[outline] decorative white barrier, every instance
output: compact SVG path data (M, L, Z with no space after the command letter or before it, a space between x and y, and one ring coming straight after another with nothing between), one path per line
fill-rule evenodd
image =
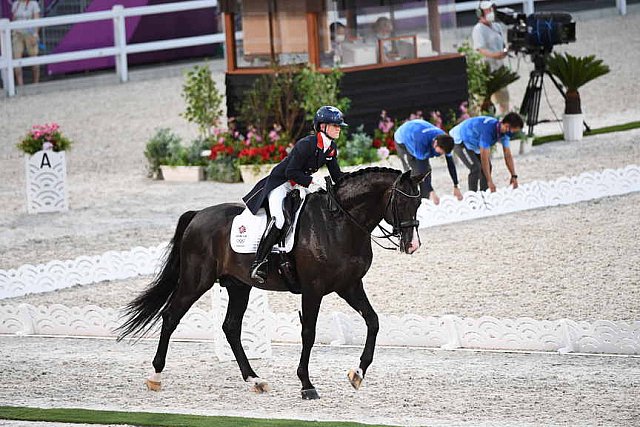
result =
M142 275L149 275L154 273L166 248L166 244L161 244L150 248L136 247L127 251L110 251L98 256L82 256L72 260L60 261L55 260L45 264L33 265L24 265L16 269L6 270L0 270L0 299L15 297L27 294L52 291L78 285L90 284L108 280L121 280Z
M446 195L442 197L439 205L435 205L429 201L424 201L417 213L421 228L504 214L538 208L575 203L599 198L624 194L640 191L640 165L630 165L620 169L607 169L601 172L586 172L574 177L565 177L552 181L536 181L524 184L515 190L508 187L499 189L496 193L484 192L468 192L464 194L464 199L459 201L451 196Z
M499 319L491 317L463 318L457 316L425 317L415 315L395 316L380 315L379 345L408 346L450 349L460 348L546 351L640 355L640 321L575 321L567 319L553 320L539 320L527 318L511 319ZM7 305L0 306L0 334L85 336L114 337L113 329L121 323L118 310L90 306L81 308L58 305L38 306L23 304L17 306ZM257 292L250 303L243 323L242 340L248 358L271 357L271 341L299 343L301 334L298 313L269 313L264 293ZM206 340L213 339L216 354L220 360L234 360L221 329L221 323L224 318L225 292L218 287L214 311L208 312L194 308L187 313L174 334L175 338ZM317 326L316 342L337 345L363 345L366 337L366 325L360 316L335 312L330 315L320 315Z
M503 214L524 210L572 203L640 191L640 165L631 165L624 168L614 170L608 169L601 172L587 172L571 178L562 178L548 182L537 181L523 185L515 190L508 188L501 189L495 193L483 192L466 192L464 200L458 201L449 196L443 196L438 206L428 201L423 202L418 212L421 228ZM0 270L0 299L14 297L31 293L47 292L72 286L78 284L86 284L109 280L120 280L138 276L152 274L157 267L167 244L162 244L157 246L147 248L137 247L127 251L111 251L98 256L85 256L65 261L52 261L46 264L26 265L10 270Z
M66 166L65 151L55 152L51 150L41 150L30 156L25 156L27 208L28 213L60 212L68 210L68 198L66 188Z
M247 357L251 359L260 358L268 358L272 356L269 311L267 292L260 289L252 289L247 310L243 319L242 328L242 342ZM222 330L222 325L225 318L228 302L228 295L225 289L216 284L212 290L212 311L209 318L213 320L213 334L215 351L219 361L236 360Z

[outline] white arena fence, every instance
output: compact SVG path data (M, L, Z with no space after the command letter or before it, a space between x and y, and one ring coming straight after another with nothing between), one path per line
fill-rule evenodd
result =
M466 318L457 316L427 317L415 315L395 316L380 314L380 330L376 344L386 346L411 346L452 350L461 348L524 351L551 351L563 353L590 353L640 355L640 321L574 321L569 319L539 320L529 318L501 319L492 317ZM22 304L16 306L0 304L0 334L81 336L88 337L114 337L114 330L122 321L118 310L101 308L96 306L70 307L61 305L37 306ZM257 289L252 292L248 310L243 321L242 340L249 359L271 357L271 342L288 343L299 343L301 334L298 313L274 313L268 310L266 292ZM193 307L183 319L173 337L177 339L213 340L216 356L221 360L234 360L221 328L226 306L226 292L216 285L213 292L214 302L211 312ZM335 312L329 315L320 314L317 325L316 342L320 344L343 345L363 345L366 337L366 324L360 316ZM158 337L156 332L149 337Z
M159 5L125 8L121 5L115 5L111 10L41 18L36 20L18 21L11 22L7 19L0 19L0 73L2 77L4 89L8 96L15 96L15 82L13 70L19 67L42 65L71 61L105 57L116 57L116 73L122 83L128 81L128 68L127 55L131 54L218 43L223 43L225 39L224 32L206 35L132 44L127 44L125 26L125 18L130 17L217 7L217 0L193 0ZM114 30L114 46L16 59L12 58L11 39L11 31L26 28L74 24L100 20L112 20ZM478 2L474 0L441 5L440 9L441 13L460 12L477 9ZM529 14L534 12L534 0L497 0L496 5L503 6L521 4L524 12ZM620 14L626 15L626 0L616 0L616 6ZM425 11L399 11L399 14L406 13L416 17ZM242 32L237 32L235 36L238 41L244 37Z
M443 196L438 206L425 199L418 212L418 219L422 228L533 209L574 203L640 191L640 165L630 165L624 168L604 170L600 172L586 172L574 177L565 177L550 181L535 181L521 185L518 189L502 188L495 193L485 192L468 192L464 194L464 200L459 201L451 196ZM122 280L142 275L151 275L158 268L167 244L161 244L153 247L137 247L127 251L110 251L98 256L82 256L72 260L60 261L56 260L43 264L21 266L15 269L0 270L0 299L15 297L27 294L52 291L80 284L84 285L107 280Z
M379 343L383 345L459 348L548 351L640 355L640 321L608 321L578 322L567 319L554 320L478 318L462 318L457 316L427 317L408 315L402 317L381 315ZM621 169L584 173L574 177L526 184L515 190L503 189L495 193L466 193L463 202L444 196L439 206L425 201L419 211L421 226L426 227L536 208L566 204L640 191L640 165L631 165ZM14 270L0 270L0 299L60 289L78 284L88 284L106 280L121 280L141 275L153 275L167 246L163 244L148 248L141 247L121 252L112 251L96 257L85 256L66 261L54 261L36 266L26 265ZM121 321L117 310L97 307L36 306L20 304L0 306L0 334L92 336L113 336L113 330ZM255 289L251 294L251 299L243 325L243 341L251 357L268 357L271 353L271 341L286 342L299 342L300 332L298 313L273 313L269 310L266 292ZM225 361L233 357L220 330L226 308L226 292L216 284L213 294L212 311L191 309L176 332L176 338L213 339L217 356ZM363 344L366 326L360 316L337 313L319 318L317 339L320 344Z

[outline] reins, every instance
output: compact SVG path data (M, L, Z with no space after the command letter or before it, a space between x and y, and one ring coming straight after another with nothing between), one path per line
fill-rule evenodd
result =
M360 222L349 213L338 201L333 190L332 186L327 185L327 194L336 207L359 229L369 237L371 241L383 249L388 250L396 250L401 247L399 242L395 242L392 238L398 238L403 228L416 227L420 224L417 220L400 221L398 218L397 207L397 203L393 203L397 193L409 198L417 198L421 197L420 189L418 186L418 193L414 195L406 193L396 187L395 181L391 189L392 193L387 202L385 209L385 215L391 205L392 211L393 228L391 232L380 224L376 225L382 233L382 236L375 236L360 224ZM379 243L376 239L386 239L395 247L388 247Z

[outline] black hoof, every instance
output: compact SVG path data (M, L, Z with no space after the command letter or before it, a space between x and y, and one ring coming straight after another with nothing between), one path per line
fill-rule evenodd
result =
M313 400L318 399L320 398L315 388L310 388L312 389L306 389L301 390L302 399L307 400Z

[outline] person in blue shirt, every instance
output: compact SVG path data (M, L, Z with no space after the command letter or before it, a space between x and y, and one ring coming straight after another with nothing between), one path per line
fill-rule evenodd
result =
M453 193L458 200L462 200L462 194L459 189L456 169L452 152L454 145L454 140L441 129L422 119L416 119L405 122L395 131L394 136L397 151L405 170L411 170L413 175L420 175L431 171L429 158L438 157L444 154L452 181L454 186ZM439 204L439 198L431 185L431 174L427 174L426 178L421 184L421 193L423 197L427 197L435 204Z
M467 119L454 127L450 132L455 144L454 150L456 154L469 170L468 181L469 191L475 191L488 189L492 192L497 191L491 175L491 168L490 151L492 146L499 141L503 145L505 164L511 175L510 182L514 189L518 187L518 178L510 148L510 138L521 130L523 126L523 119L516 112L510 112L501 120L487 116L480 116Z

